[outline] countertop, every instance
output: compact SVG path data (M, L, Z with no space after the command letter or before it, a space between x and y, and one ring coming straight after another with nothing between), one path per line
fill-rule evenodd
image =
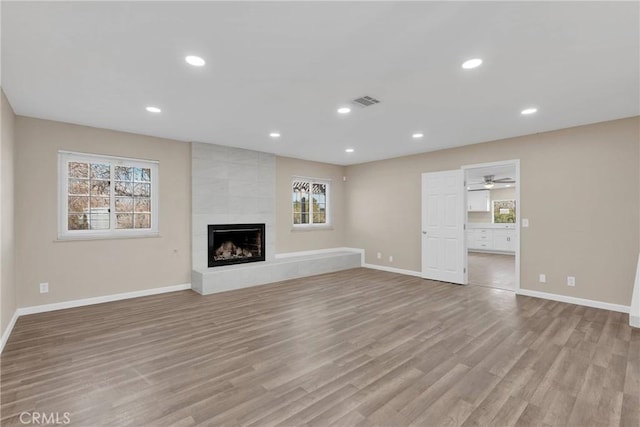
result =
M515 224L511 223L499 223L495 224L491 223L474 223L468 222L467 225L467 229L515 229Z

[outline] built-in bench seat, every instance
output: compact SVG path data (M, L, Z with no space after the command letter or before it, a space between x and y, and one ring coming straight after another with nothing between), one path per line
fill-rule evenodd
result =
M316 253L305 252L281 255L272 260L260 262L210 268L192 271L192 290L204 295L287 280L359 267L363 266L362 251L347 249L338 249Z

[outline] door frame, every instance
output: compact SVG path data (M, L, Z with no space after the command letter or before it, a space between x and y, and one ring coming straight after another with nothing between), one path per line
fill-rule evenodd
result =
M468 165L464 165L460 168L464 170L464 183L465 187L464 196L465 222L465 234L464 245L465 255L468 254L466 235L468 216L466 210L467 202L466 178L468 169L484 168L488 167L508 165L515 166L515 171L516 210L516 218L515 229L516 237L515 260L515 287L514 292L519 295L520 289L520 274L521 270L520 265L521 255L520 257L521 245L520 233L521 227L521 202L521 195L520 190L521 186L520 169L520 159L508 160ZM468 285L468 258L466 255L464 259L465 265L464 264L465 271L464 284Z

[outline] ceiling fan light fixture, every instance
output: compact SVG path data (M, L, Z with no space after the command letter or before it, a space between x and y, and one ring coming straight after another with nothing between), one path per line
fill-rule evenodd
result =
M483 188L490 189L494 187L494 183L485 183L484 186L485 187Z

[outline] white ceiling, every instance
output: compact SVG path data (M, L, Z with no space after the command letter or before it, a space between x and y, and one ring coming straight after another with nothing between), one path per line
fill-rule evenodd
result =
M640 6L638 2L163 2L2 2L2 85L17 114L190 141L210 142L337 164L351 164L631 116L640 114ZM381 99L380 104L339 117L336 108L363 94ZM188 66L183 59L188 53L201 56L208 62L201 70ZM461 62L472 57L481 57L485 64L474 70L461 70ZM523 117L518 112L528 106L538 106L539 113ZM147 105L158 105L164 111L157 116L144 111ZM267 133L277 130L283 137L272 141ZM420 141L410 137L417 130L426 134ZM355 153L344 153L346 147L355 148Z
M468 169L465 169L465 180L469 189L485 189L484 185L485 181L484 176L493 175L495 179L510 178L514 180L516 179L516 166L510 163L510 164L493 165ZM512 186L516 184L506 184L496 183L493 188L494 189L506 188L507 185Z

